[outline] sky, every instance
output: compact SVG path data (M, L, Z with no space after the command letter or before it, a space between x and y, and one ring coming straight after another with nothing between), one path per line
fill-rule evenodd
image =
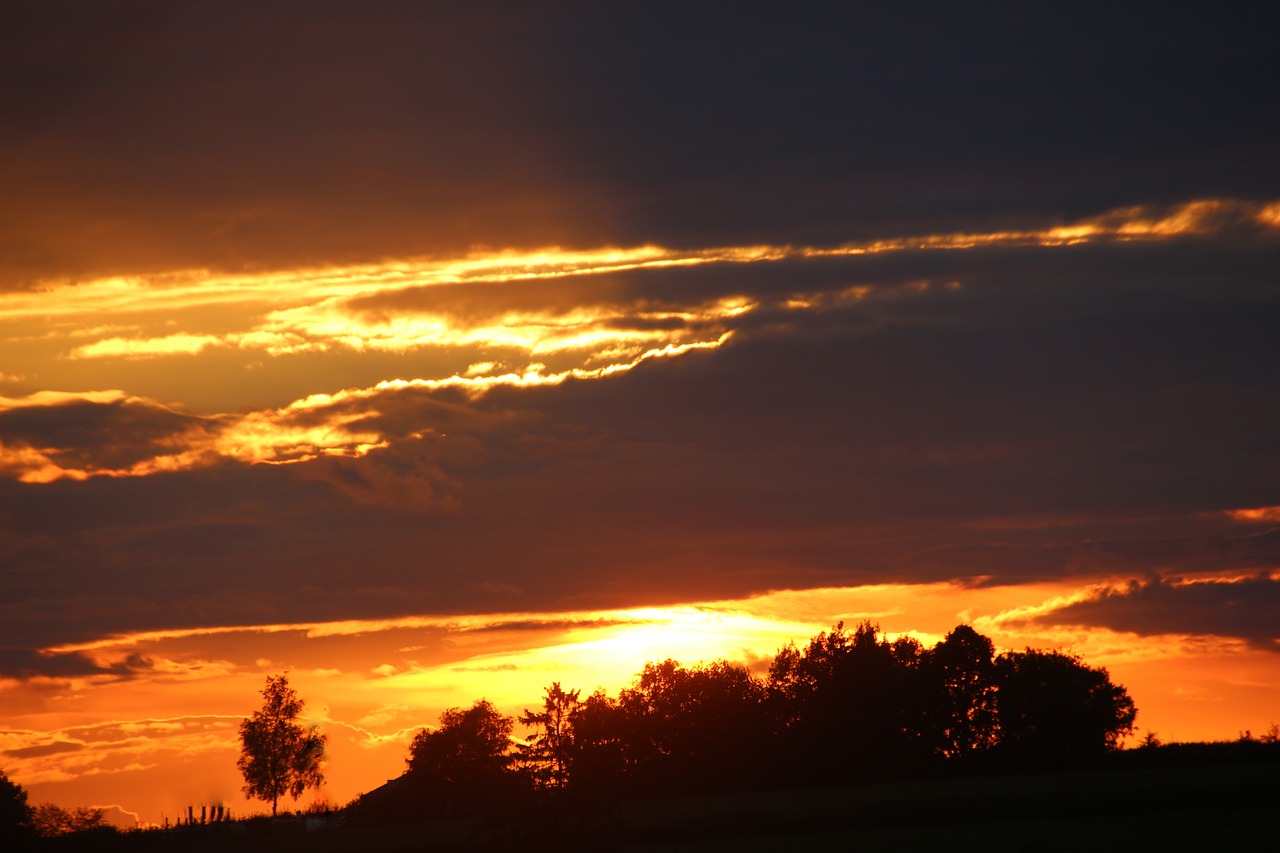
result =
M1000 649L1060 648L1106 668L1138 704L1138 728L1169 740L1230 739L1280 720L1280 165L1274 91L1280 11L1254 3L882 8L737 4L8 2L0 13L0 767L40 802L108 807L115 821L157 823L208 803L247 813L235 767L237 723L258 707L265 676L286 672L331 745L325 798L338 805L400 773L413 732L484 696L511 714L539 704L544 686L617 691L649 660L735 660L763 673L776 650L846 620L934 643L961 622L990 635Z

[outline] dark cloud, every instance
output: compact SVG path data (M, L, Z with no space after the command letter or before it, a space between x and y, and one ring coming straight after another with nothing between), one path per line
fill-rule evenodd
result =
M1271 149L1280 121L1265 107L1277 58L1275 10L1263 5L1106 8L1105 24L1078 9L1009 6L983 15L937 3L926 11L759 8L727 14L711 6L635 7L568 2L527 9L514 4L259 4L238 2L91 4L53 2L6 9L0 91L7 117L0 139L7 202L0 223L5 287L50 275L210 266L225 269L343 261L454 250L472 245L818 243L1038 215L1092 212L1116 205L1220 195L1275 197L1280 175Z
M1241 639L1260 649L1280 652L1280 581L1266 573L1250 578L1205 582L1185 582L1177 578L1159 578L1131 582L1126 588L1104 592L1095 597L1042 615L1036 620L1046 624L1069 624L1102 627L1146 635L1163 634L1207 634Z
M500 388L474 400L457 391L398 389L290 413L288 426L320 426L339 413L390 442L364 456L268 467L227 461L166 475L34 485L0 480L0 643L26 650L127 630L578 606L718 598L779 587L964 578L1009 582L1144 571L1253 570L1275 565L1275 535L1242 536L1222 510L1280 504L1280 361L1274 357L1276 243L1229 205L1206 212L1213 234L1149 244L982 248L648 270L512 284L407 289L350 304L368 317L435 310L469 321L513 311L603 310L614 329L734 330L721 349L650 361L624 375L541 388ZM1280 198L1279 112L1270 110L1280 12L1267 6L1108 8L1103 17L1024 4L981 16L956 6L898 12L813 6L721 14L708 7L596 4L306 3L9 3L0 35L1 288L27 287L41 277L198 268L248 270L527 245L823 245L893 236L1066 224L1132 204L1162 207L1199 197ZM45 450L66 467L124 468L227 426L133 399L0 412L3 447ZM326 360L328 390L416 372L428 356L375 355L357 369ZM757 311L715 323L643 316L737 295L758 301ZM92 660L19 651L7 666L92 671ZM795 295L817 296L809 311L786 307Z
M82 751L88 748L88 744L62 741L11 750L6 750L3 754L11 758L30 758L69 753Z
M465 627L458 629L470 633L485 633L515 631L543 632L548 631L561 631L586 628L591 629L612 627L622 625L630 625L649 624L652 620L613 618L597 618L595 619L527 619L502 621L489 623L476 627Z
M74 400L51 405L34 405L0 411L0 443L11 448L24 446L46 452L60 467L78 469L126 469L139 462L170 453L188 443L193 435L206 434L214 428L212 420L180 413L145 400L123 399L110 402Z
M46 652L20 648L0 648L0 678L29 679L35 677L66 678L107 675L127 678L152 667L151 661L138 655L131 655L125 660L104 665L83 652Z
M1280 310L1271 276L1274 242L1251 237L1168 244L910 253L900 257L704 269L707 293L756 297L769 304L735 322L737 334L717 350L646 362L626 374L547 387L497 388L473 400L457 389L393 388L297 412L293 426L320 425L339 415L388 438L389 446L359 458L323 458L289 467L223 463L166 475L37 485L0 481L0 561L5 566L4 643L29 647L142 629L447 613L613 606L725 597L784 587L965 578L1004 583L1166 572L1252 571L1274 566L1280 555L1274 534L1245 535L1223 510L1280 505L1280 456L1274 438L1280 419L1280 364L1271 356ZM604 289L607 300L630 310L645 300L676 301L681 290L703 294L696 270L615 275ZM782 307L788 293L831 294L855 283L872 286L868 297L804 312ZM99 411L36 413L78 453L90 454L96 430L60 432L60 413L78 424ZM155 442L186 423L160 412ZM960 289L901 287L918 280L962 282Z
M1008 582L1013 579L1051 579L1074 575L1084 577L1117 574L1151 575L1176 565L1180 571L1210 573L1266 570L1280 562L1280 531L1271 530L1260 534L1234 534L1203 518L1167 516L1159 524L1150 519L1116 519L1107 524L1081 517L1057 519L1025 530L999 529L999 539L941 545L919 555L917 564L952 573L984 577L989 582ZM1046 528L1060 528L1055 533Z

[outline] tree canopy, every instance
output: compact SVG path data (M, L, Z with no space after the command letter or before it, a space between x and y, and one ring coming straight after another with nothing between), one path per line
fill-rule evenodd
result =
M1016 756L1025 763L1048 765L1070 764L1089 760L1116 748L1123 737L1133 732L1137 710L1124 688L1112 683L1106 669L1088 667L1078 657L1062 653L1028 649L1001 655L995 661L995 692L1000 748Z
M11 781L5 772L0 769L0 841L6 842L4 846L9 847L24 841L30 837L32 831L31 824L33 813L28 801L27 791L20 785Z
M273 816L277 814L278 800L285 795L295 800L307 789L320 787L324 782L322 766L327 738L314 727L305 727L298 722L305 704L288 684L286 675L269 676L262 692L264 706L240 724L241 754L237 763L245 781L243 792L250 798L271 802Z
M522 742L511 738L515 722L485 700L443 712L438 728L419 731L410 745L404 786L396 796L424 815L497 808L541 790L565 801L595 802L604 797L736 790L751 787L837 783L932 773L958 767L1024 769L1085 764L1115 749L1132 730L1137 711L1124 688L1113 683L1105 669L1093 668L1069 653L1028 650L996 654L992 640L962 624L930 649L908 636L889 641L875 624L864 622L848 631L842 622L812 638L802 650L791 644L778 652L765 678L726 660L686 667L673 659L648 664L614 698L600 688L586 698L556 682L546 689L541 709L524 711L518 721L531 731Z
M759 764L758 752L768 732L763 706L764 688L744 667L721 661L686 669L670 658L660 664L647 664L631 686L621 691L618 703L628 736L624 751L637 786L671 790L733 787L750 766Z
M495 806L507 799L519 779L510 772L514 761L511 738L515 720L500 713L488 700L481 699L467 709L451 708L442 713L439 726L433 730L421 729L410 743L406 776L421 796L424 807L437 813Z
M95 830L112 829L105 821L105 810L98 808L81 806L68 810L51 803L42 803L34 809L31 822L37 835L43 837L51 837Z

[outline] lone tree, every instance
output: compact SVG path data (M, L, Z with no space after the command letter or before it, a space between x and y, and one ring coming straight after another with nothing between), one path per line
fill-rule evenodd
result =
M559 682L554 682L551 687L545 689L544 708L543 712L534 712L526 709L519 719L522 724L535 729L527 744L517 750L519 759L527 765L534 780L543 787L562 788L567 785L574 748L574 734L572 721L575 711L582 706L579 690L564 691Z
M267 683L262 692L264 699L263 708L241 723L240 734L242 749L237 764L245 779L244 792L248 797L272 802L272 816L277 814L278 799L286 794L295 800L307 789L320 787L324 782L321 766L327 736L318 733L315 727L305 728L297 722L305 703L289 685L285 675L267 677Z

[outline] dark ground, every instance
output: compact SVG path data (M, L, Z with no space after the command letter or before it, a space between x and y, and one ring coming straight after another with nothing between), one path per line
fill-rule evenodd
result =
M1199 851L1274 850L1280 829L1280 766L1273 748L1258 756L1229 755L1233 763L1220 763L1223 752L1165 750L1124 752L1108 769L1065 773L969 777L830 788L632 801L605 809L496 821L448 820L385 826L347 827L308 833L261 821L253 825L219 825L180 831L131 833L94 839L64 838L44 849L65 850L299 851L325 853L344 851L619 850L635 852L869 850L903 853L907 851Z

